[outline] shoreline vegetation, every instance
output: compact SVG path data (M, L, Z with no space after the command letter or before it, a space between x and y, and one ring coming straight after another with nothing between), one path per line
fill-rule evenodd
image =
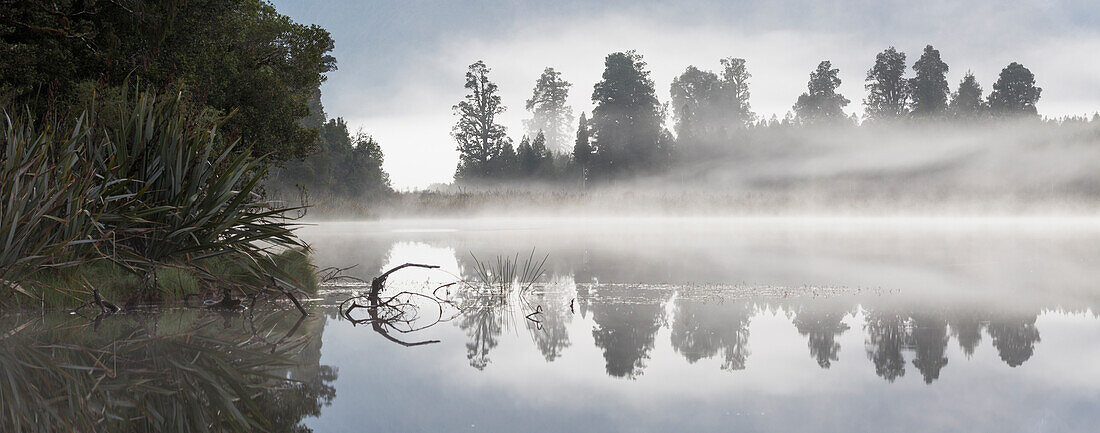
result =
M248 296L271 290L289 297L315 289L316 283L308 257L309 247L294 235L297 208L264 199L255 192L269 165L218 132L224 118L207 119L191 116L179 91L162 95L147 91L123 92L113 103L95 104L74 119L37 124L29 113L6 115L3 140L5 158L0 169L0 235L4 240L0 263L1 301L5 307L91 307L105 312L214 293L238 292Z
M32 0L0 4L0 143L0 308L86 307L103 312L135 306L204 301L218 306L241 305L241 295L255 299L263 292L293 299L316 290L316 277L308 246L293 234L305 207L273 199L264 190L278 178L269 171L292 172L296 181L316 191L335 189L326 173L341 168L335 179L362 179L388 192L378 144L365 135L351 135L341 119L329 119L320 104L320 86L336 67L331 34L319 26L296 23L265 0L174 2L55 2Z

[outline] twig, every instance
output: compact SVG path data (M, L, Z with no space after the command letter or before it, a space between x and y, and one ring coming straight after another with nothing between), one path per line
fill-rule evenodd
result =
M292 293L281 285L279 279L273 276L270 276L273 288L282 292L285 296L289 298L298 310L303 316L308 316L308 312L304 308Z

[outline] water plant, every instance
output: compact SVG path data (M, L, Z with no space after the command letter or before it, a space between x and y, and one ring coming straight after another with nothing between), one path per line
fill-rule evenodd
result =
M474 282L467 282L501 294L507 294L517 291L521 293L531 288L545 273L545 264L549 254L540 259L535 256L535 249L532 249L530 254L523 262L521 267L519 261L520 257L518 252L512 257L498 255L494 260L481 261L471 252L474 264L473 271Z

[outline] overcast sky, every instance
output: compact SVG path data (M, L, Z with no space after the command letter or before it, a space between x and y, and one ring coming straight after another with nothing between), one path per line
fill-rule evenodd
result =
M1095 0L790 0L744 1L685 0L670 2L634 1L466 1L444 2L431 0L373 1L330 0L326 2L275 0L276 9L299 22L319 25L332 32L339 67L322 87L324 107L330 117L344 117L354 129L362 128L380 141L395 188L415 188L452 180L457 157L450 129L455 120L450 108L464 96L464 70L479 58L487 63L508 109L502 120L515 141L522 135L522 119L529 117L523 106L543 68L553 66L573 85L569 100L576 113L591 112L591 94L607 53L633 49L645 56L662 103L668 101L670 82L689 65L717 71L720 57L744 57L753 76L750 89L753 110L765 117L785 115L805 88L809 72L822 60L831 60L843 79L840 92L853 101L846 111L862 114L863 80L877 53L890 45L907 54L910 67L926 44L935 45L950 68L949 77L953 89L968 69L975 73L987 94L1002 67L1015 60L1030 68L1043 92L1037 108L1045 117L1092 113L1100 109L1100 7Z

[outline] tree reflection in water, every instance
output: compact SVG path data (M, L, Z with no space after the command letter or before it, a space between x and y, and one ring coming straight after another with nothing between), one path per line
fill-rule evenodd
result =
M907 317L899 313L887 311L869 310L866 314L866 319L864 327L866 335L865 346L868 358L873 362L876 374L890 382L894 381L905 374L905 360L902 352L909 344L909 335L907 327Z
M1039 332L1035 325L1036 317L1032 315L1014 313L1001 316L991 320L987 329L995 347L1001 359L1012 367L1020 366L1034 354L1034 345L1040 341Z
M743 370L750 352L749 347L749 323L755 312L755 306L748 302L719 303L702 300L680 298L675 301L674 318L671 331L671 344L690 364L704 358L711 358L721 352L723 357L722 370Z
M527 313L525 323L528 332L546 361L551 363L558 358L563 350L571 345L567 326L571 322L573 315L570 310L570 304L575 305L568 291L552 288L540 290L526 297L526 305L536 305L539 311Z
M464 293L457 303L463 312L457 323L460 328L465 331L470 341L466 342L467 358L471 366L482 371L490 362L489 354L491 350L497 346L505 325L505 316L506 300L504 296L487 291L475 291L471 290Z
M665 319L664 301L671 295L671 291L652 291L627 287L598 287L592 290L596 299L589 304L589 310L595 323L592 333L596 347L602 349L606 364L606 371L610 376L633 378L642 374L650 352L654 346L655 334L664 323ZM638 290L646 291L639 295Z
M925 383L930 384L935 380L939 378L940 372L948 363L945 353L949 339L948 334L947 323L943 316L932 313L919 313L912 316L912 337L916 353L912 363L922 374Z
M2 431L194 431L310 431L299 423L306 416L316 416L336 395L331 384L338 374L333 367L319 365L320 343L301 335L320 334L324 316L306 318L306 323L296 322L300 315L277 312L240 315L227 319L202 310L176 310L149 315L135 314L109 317L95 324L61 313L32 318L22 324L6 323L5 329L16 329L0 339L0 401L4 401Z
M851 329L844 318L862 311L865 352L877 375L892 383L905 376L908 362L919 371L925 384L935 383L948 363L947 348L953 336L968 359L980 343L983 326L987 330L1002 361L1016 368L1031 358L1036 343L1040 341L1035 323L1038 312L1008 314L980 313L973 309L925 307L913 309L862 303L856 297L799 297L776 299L763 297L717 302L707 294L688 290L681 294L669 286L636 286L616 284L576 284L569 277L530 290L505 293L481 289L473 285L457 285L446 299L422 294L417 296L435 300L439 312L427 326L454 319L467 336L466 355L470 365L481 371L491 363L490 355L506 329L518 329L519 321L546 363L555 361L572 343L568 331L576 314L584 321L591 312L593 344L603 352L606 372L611 377L634 378L643 374L655 345L655 337L661 326L670 325L670 347L690 363L721 355L723 370L745 370L750 352L750 323L762 311L784 311L800 335L804 336L812 359L824 370L839 360L841 345L837 339ZM411 343L396 340L386 332L379 333L406 346L433 343L437 340ZM444 319L443 304L456 312ZM403 322L411 333L424 328ZM352 320L379 322L379 316L373 313L369 319ZM403 300L392 305L409 306L414 304ZM665 309L670 306L671 324Z
M966 312L953 312L948 319L952 335L956 340L960 348L968 359L972 357L976 348L981 341L981 336L984 325L979 314L975 312L970 311Z
M815 359L820 367L824 369L829 369L833 362L839 360L840 345L835 339L851 328L842 322L851 309L845 307L839 303L827 300L816 300L812 302L798 302L792 309L794 313L793 323L801 335L808 337L807 343L811 357Z

